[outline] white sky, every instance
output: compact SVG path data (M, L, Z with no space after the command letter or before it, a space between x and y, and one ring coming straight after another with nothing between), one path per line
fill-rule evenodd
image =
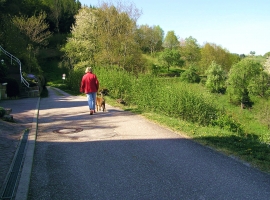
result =
M263 55L268 52L270 52L270 0L187 0L135 0L131 1L120 1L126 3L132 2L136 7L142 11L142 14L138 20L137 25L148 24L149 26L158 25L164 30L165 36L168 31L174 31L179 38L180 39L184 39L190 36L198 40L198 44L202 45L206 42L218 44L232 53L245 54L249 54L250 51L255 51L257 55ZM82 4L98 6L101 1L99 0L79 0ZM118 1L108 1L104 0L104 2L120 2Z

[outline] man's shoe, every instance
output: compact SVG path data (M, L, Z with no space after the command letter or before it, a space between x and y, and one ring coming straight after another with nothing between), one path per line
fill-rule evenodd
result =
M94 111L92 110L90 110L90 115L93 115Z

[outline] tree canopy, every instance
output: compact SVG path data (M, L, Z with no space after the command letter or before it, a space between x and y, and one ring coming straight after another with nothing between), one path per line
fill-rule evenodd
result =
M179 46L179 42L177 36L176 36L174 31L168 31L165 38L163 42L163 47L166 48L171 49L178 48Z
M241 104L242 108L246 106L251 107L252 103L250 99L250 91L248 87L250 85L251 81L252 80L262 72L262 65L259 63L251 59L244 59L239 62L238 63L233 65L229 73L227 83L227 91L230 96L232 102L236 103L237 104Z
M135 20L131 17L133 13L129 10L124 11L108 4L104 4L99 8L91 8L85 7L79 11L75 18L76 18L76 23L72 28L71 37L69 38L64 50L69 60L71 60L71 64L75 64L79 62L88 62L94 65L106 64L107 65L115 65L128 71L136 71L143 68L141 55L139 46L136 40L135 30L136 26Z
M197 40L191 36L180 42L180 52L181 56L184 61L186 66L195 65L200 61L201 57L200 47L197 43Z

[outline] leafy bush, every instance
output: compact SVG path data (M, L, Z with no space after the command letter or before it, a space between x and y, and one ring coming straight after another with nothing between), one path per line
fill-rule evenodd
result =
M190 66L189 69L188 69L184 72L181 74L180 79L182 81L189 83L198 83L200 82L200 78L194 66Z
M207 78L205 85L211 92L216 93L225 93L225 81L226 79L225 72L220 65L217 64L213 61L206 72Z
M253 103L250 99L250 93L249 89L252 89L248 87L252 82L252 80L256 82L256 83L259 82L258 77L262 70L262 66L259 62L249 59L244 59L239 62L233 65L229 73L229 75L227 81L227 92L229 96L232 103L241 104L241 107L247 107L245 106L251 107ZM253 89L256 87L252 87Z
M166 115L205 125L210 124L212 117L217 110L210 96L207 96L198 90L196 85L193 88L189 85L188 87L186 83L179 82L179 78L167 78L169 79L154 77L151 75L140 75L136 77L129 73L111 68L100 68L95 71L102 87L106 87L110 91L110 95L114 98L122 98L129 104L137 105L139 109L146 110L151 110L162 113Z
M214 126L218 126L223 129L226 130L233 132L238 132L236 133L242 134L244 132L243 129L242 125L235 120L233 119L231 115L227 115L223 113L224 114L219 114L216 119L212 120L211 124Z

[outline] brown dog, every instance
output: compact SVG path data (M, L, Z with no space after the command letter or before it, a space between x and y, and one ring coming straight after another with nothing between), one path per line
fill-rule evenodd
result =
M101 110L101 107L103 112L105 111L105 99L103 97L102 92L100 97L97 96L96 99L96 106L97 112Z

